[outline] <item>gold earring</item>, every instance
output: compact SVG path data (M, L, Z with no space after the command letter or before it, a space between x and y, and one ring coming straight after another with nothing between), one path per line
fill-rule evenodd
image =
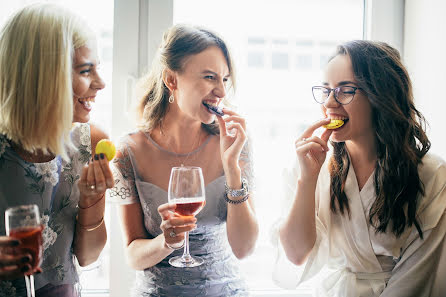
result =
M170 102L168 103L173 103L174 102L174 98L173 94L171 94L168 100Z

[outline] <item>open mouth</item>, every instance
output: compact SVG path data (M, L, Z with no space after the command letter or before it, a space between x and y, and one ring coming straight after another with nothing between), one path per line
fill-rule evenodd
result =
M78 98L78 102L83 105L84 108L88 110L91 110L94 102L95 102L95 97L87 97L83 98Z
M208 101L209 102L205 102L201 103L208 109L208 111L220 117L224 115L224 113L221 107L219 107L216 105Z
M330 123L322 126L325 128L331 130L336 130L340 128L346 124L349 120L348 118L340 117L332 117Z

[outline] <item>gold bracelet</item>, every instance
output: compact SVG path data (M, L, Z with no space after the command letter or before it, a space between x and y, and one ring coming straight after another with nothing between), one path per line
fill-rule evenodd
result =
M81 228L82 229L88 232L93 231L99 228L104 222L104 218L103 216L99 223L93 226L94 227L86 226L82 225L78 220L78 216L76 216L76 220L78 224Z

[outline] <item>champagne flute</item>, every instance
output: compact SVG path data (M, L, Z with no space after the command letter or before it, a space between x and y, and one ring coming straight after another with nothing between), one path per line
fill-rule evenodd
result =
M27 291L27 297L35 297L33 272L40 269L39 267L41 263L43 250L42 243L42 232L43 228L40 222L40 217L39 210L37 205L31 204L33 205L24 205L8 208L5 212L5 219L6 235L20 240L21 244L20 247L30 253L32 257L31 267L35 270L25 273L25 280Z
M194 216L199 213L205 204L205 191L203 175L200 167L195 167L184 166L180 167L173 167L171 172L168 190L168 199L169 203L176 204L175 213L180 216ZM170 258L169 262L172 266L179 267L195 267L204 263L203 259L197 256L193 257L189 254L189 232L186 232L185 237L185 242L183 255Z

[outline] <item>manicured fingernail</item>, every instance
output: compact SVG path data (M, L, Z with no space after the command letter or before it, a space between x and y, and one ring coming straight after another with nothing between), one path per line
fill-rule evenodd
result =
M100 153L100 159L104 159L104 154L102 153Z
M99 157L96 153L94 157L95 160L99 160Z
M21 258L21 262L24 263L26 263L30 261L30 258L27 256L25 256Z
M28 271L30 269L29 265L26 265L22 267L21 271L24 272Z

